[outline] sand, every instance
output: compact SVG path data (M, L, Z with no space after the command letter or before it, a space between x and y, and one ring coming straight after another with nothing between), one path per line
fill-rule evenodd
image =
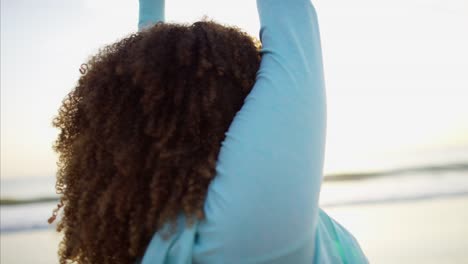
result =
M404 263L444 264L455 263L468 263L468 196L450 198L404 202L359 206L354 206L325 209L330 215L344 225L355 236L371 263L385 264Z

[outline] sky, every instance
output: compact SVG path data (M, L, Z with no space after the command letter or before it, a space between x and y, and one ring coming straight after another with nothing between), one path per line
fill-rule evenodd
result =
M381 163L389 157L412 157L429 151L443 153L448 149L454 149L463 155L468 154L468 8L467 0L354 0L314 0L314 5L317 10L321 35L327 92L328 120L325 172L365 169ZM57 155L51 149L58 132L51 124L64 97L74 86L79 77L79 66L101 47L112 43L137 30L138 0L77 0L73 1L53 0L1 0L1 69L0 73L1 121L1 178L40 177L55 175ZM166 21L172 22L192 23L205 15L221 23L238 26L258 38L259 25L255 0L218 1L214 0L166 0Z

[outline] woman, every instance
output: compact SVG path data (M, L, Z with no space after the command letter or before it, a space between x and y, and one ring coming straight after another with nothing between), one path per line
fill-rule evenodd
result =
M71 260L82 263L368 263L354 237L318 207L325 144L326 110L320 39L315 10L309 0L257 0L261 26L261 47L240 30L207 21L186 25L164 23L164 0L140 0L139 32L101 51L83 68L84 74L64 103L54 125L62 129L55 146L60 155L57 189L62 195L63 216L57 228L65 234L59 251L61 263Z

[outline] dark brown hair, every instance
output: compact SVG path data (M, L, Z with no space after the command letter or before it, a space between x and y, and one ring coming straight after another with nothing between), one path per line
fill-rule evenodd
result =
M65 233L59 247L60 263L72 262L85 263L132 263L142 256L153 234L166 223L173 223L181 212L187 217L189 226L196 219L204 219L203 206L209 184L215 175L215 166L221 143L233 118L253 86L260 61L260 43L239 29L204 20L190 25L166 23L159 23L143 31L131 35L116 43L103 48L82 67L82 74L76 86L65 98L52 124L61 130L53 148L59 155L56 189L61 196L61 201L49 222L53 222L61 206L64 210L56 230Z

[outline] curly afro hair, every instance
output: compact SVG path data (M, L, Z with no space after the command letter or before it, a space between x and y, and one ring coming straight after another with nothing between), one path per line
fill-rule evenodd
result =
M204 218L203 206L209 184L215 175L215 167L220 147L231 122L255 83L256 74L261 62L261 43L236 27L222 25L205 19L192 24L158 23L143 31L131 35L102 49L82 66L82 75L74 89L65 97L57 115L51 123L61 131L52 148L59 154L56 188L61 200L48 222L53 222L61 206L63 210L57 228L57 232L63 232L63 239L59 246L60 263L131 263L137 261L143 254L154 233L166 223L172 223L172 232L178 215L182 213L188 218L187 225L192 225L194 220Z

